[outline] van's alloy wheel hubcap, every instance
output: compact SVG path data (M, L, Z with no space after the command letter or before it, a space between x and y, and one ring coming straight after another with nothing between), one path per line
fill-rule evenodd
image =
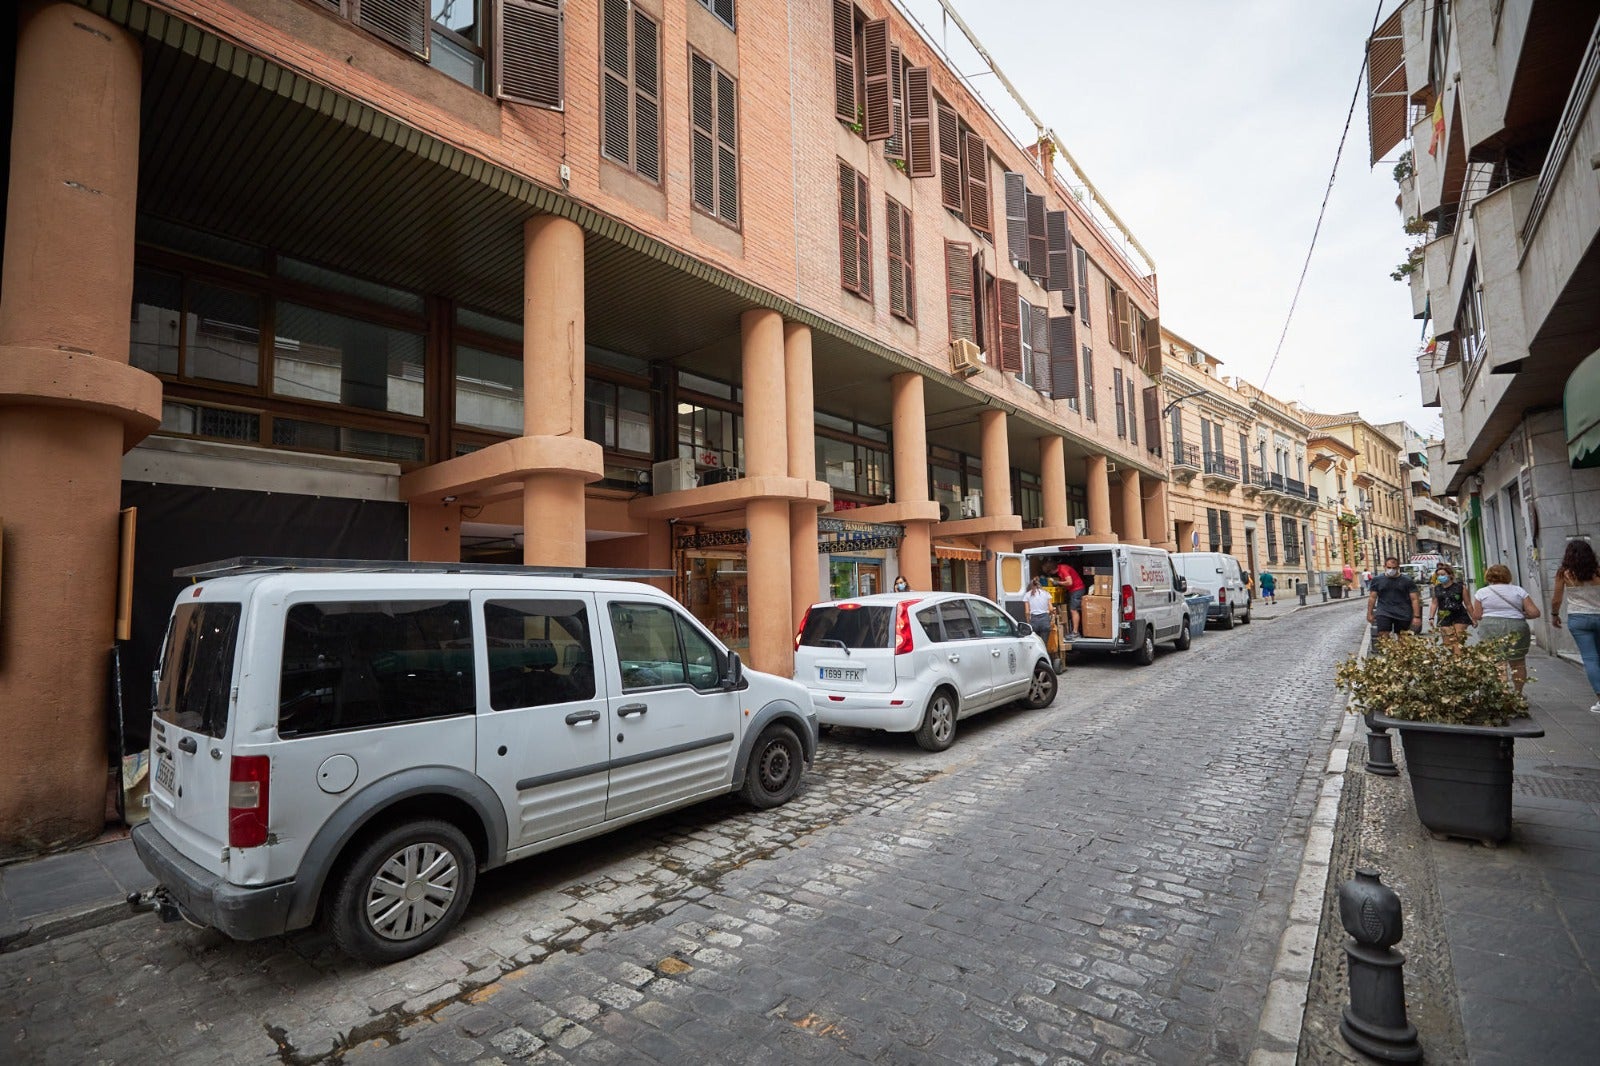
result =
M368 923L379 935L391 940L407 940L419 936L435 925L449 910L455 898L460 872L455 856L447 849L435 843L416 843L408 846L390 856L377 871L369 885L365 906Z

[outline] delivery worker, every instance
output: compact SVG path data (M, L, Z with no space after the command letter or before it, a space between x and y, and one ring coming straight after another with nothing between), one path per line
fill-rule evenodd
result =
M1086 590L1085 582L1077 571L1063 559L1056 567L1056 584L1066 591L1070 635L1075 635L1080 632L1082 603Z

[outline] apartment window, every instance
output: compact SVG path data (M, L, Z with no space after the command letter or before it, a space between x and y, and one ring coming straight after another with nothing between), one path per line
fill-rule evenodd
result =
M1137 445L1139 441L1138 434L1138 417L1135 410L1136 406L1135 399L1135 386L1130 374L1125 382L1126 392L1126 400L1125 407L1127 415L1129 438L1132 444Z
M604 156L632 170L653 184L660 181L659 27L655 21L627 0L605 0L602 34L602 106L601 151Z
M992 240L993 229L990 204L988 155L985 141L965 124L954 109L941 98L934 97L938 141L939 173L942 204L948 209L963 217L972 229Z
M691 52L691 57L692 197L697 208L736 228L739 224L739 183L736 126L736 82L704 56Z
M1022 342L1023 325L1020 313L1022 304L1016 283L1004 278L997 278L1000 366L1004 372L1021 375L1023 367Z
M973 263L970 243L945 241L945 255L949 336L951 341L965 340L978 344L975 312Z
M1221 550L1221 532L1219 511L1215 508L1206 508L1208 551L1216 552Z
M1092 349L1088 344L1082 346L1082 379L1084 406L1084 413L1090 421L1097 421L1093 358Z
M898 49L890 41L887 19L870 20L848 0L833 0L832 16L836 117L869 141L890 141L896 133L894 101L904 93Z
M1478 278L1477 267L1475 259L1469 266L1465 279L1462 300L1456 316L1456 330L1457 342L1465 372L1469 372L1486 351L1487 339L1484 322L1481 286Z
M1266 533L1268 563L1273 564L1278 563L1277 527L1275 516L1270 512L1265 512L1263 516L1263 523Z
M1027 300L1018 298L1019 313L1020 369L1016 376L1025 384L1037 389L1038 387L1034 364L1034 355L1033 332L1031 326L1033 314L1033 307Z
M1088 328L1090 324L1088 262L1086 250L1080 246L1075 246L1074 251L1076 259L1078 296L1078 312L1081 323Z
M1296 565L1300 562L1296 520L1290 516L1281 516L1282 528L1284 559L1285 565Z
M1123 387L1123 372L1121 367L1113 368L1113 380L1112 389L1114 397L1116 420L1116 437L1126 439L1128 430L1127 421L1127 415Z
M872 293L870 222L870 200L866 177L842 160L838 162L841 287L870 300Z
M484 6L487 0L430 0L432 18L430 64L459 81L481 92L485 90L486 45L484 23Z
M864 503L884 502L890 493L892 461L886 433L871 426L859 425L849 420L826 415L819 412L816 416L816 476L842 494L859 498L851 502Z
M890 312L906 322L915 322L915 276L912 219L911 212L892 198L886 198L886 222Z
M735 19L735 9L734 0L698 0L701 6L711 12L730 29L736 28Z

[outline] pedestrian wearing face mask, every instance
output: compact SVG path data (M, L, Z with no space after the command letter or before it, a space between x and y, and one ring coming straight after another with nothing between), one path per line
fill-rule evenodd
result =
M893 590L896 592L905 592L910 590L909 581L903 576L897 576L893 584Z
M1385 560L1385 572L1369 581L1367 622L1374 627L1374 636L1392 635L1409 631L1421 622L1420 594L1414 581L1400 573L1398 558L1390 557Z
M1466 594L1464 585L1457 579L1449 564L1439 563L1434 576L1432 622L1446 644L1457 646L1465 641L1468 626L1473 622L1465 604Z

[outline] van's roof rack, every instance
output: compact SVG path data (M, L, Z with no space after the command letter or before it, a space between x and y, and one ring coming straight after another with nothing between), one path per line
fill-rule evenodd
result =
M241 556L175 569L174 577L196 580L229 575L274 572L343 572L413 574L475 574L509 576L532 576L627 580L670 578L675 574L668 569L539 566L456 562L417 562L401 560L361 560Z

